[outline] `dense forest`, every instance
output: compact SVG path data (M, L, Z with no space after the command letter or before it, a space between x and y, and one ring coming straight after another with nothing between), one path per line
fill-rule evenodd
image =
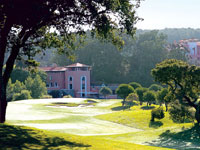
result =
M91 78L93 84L113 84L128 83L134 81L139 83L147 87L154 82L150 72L152 68L154 68L156 64L168 58L172 58L179 59L186 61L185 57L185 53L181 50L176 48L171 48L170 52L166 47L167 47L173 43L173 41L178 41L182 39L196 38L200 39L200 29L192 29L190 28L186 29L169 29L149 31L147 30L137 30L136 38L132 38L126 35L123 35L123 40L126 42L122 50L119 50L114 46L110 43L106 43L98 40L97 38L87 37L84 45L76 50L74 52L75 56L75 60L71 60L66 56L57 54L56 50L52 49L45 54L45 56L41 55L36 56L36 60L39 61L41 66L51 66L52 64L56 64L59 66L64 66L68 65L72 63L78 62L92 66Z

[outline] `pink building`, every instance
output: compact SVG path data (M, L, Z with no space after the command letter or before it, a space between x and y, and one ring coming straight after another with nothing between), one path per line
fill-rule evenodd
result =
M41 67L39 68L47 73L47 82L46 84L48 92L49 93L54 90L56 90L63 91L59 93L61 93L64 95L70 95L74 97L84 97L101 98L105 98L101 96L103 95L99 95L99 91L101 87L105 86L104 84L100 85L92 85L91 87L90 78L91 66L86 65L84 64L77 63L63 67L59 67L55 66L51 67ZM119 85L110 85L106 87L108 87L113 91L112 95L107 96L107 98L117 98L117 96L115 93L115 91L118 86Z
M58 90L62 91L66 94L69 94L73 96L74 97L91 97L89 96L93 93L90 92L90 74L91 68L90 66L78 63L73 64L68 66L62 67L53 66L55 67L41 67L39 68L47 73L47 81L46 85L47 85L48 92L50 92L53 90Z
M199 61L200 59L200 41L197 39L189 39L187 40L181 40L180 39L179 44L183 46L189 50L188 54L187 54L190 59Z

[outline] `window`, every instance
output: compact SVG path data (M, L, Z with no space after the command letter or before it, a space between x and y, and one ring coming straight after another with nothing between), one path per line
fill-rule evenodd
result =
M57 82L54 83L55 87L59 87L58 86Z
M82 77L82 81L85 81L85 77Z
M85 89L85 84L82 84L82 89Z
M85 93L82 93L82 97L85 97Z
M50 86L50 87L54 87L53 83L51 81Z
M52 80L52 76L49 76L49 80Z
M46 87L49 87L49 83L46 83Z
M73 80L71 76L69 77L69 81L72 81Z
M71 84L69 84L69 89L73 89L73 85Z

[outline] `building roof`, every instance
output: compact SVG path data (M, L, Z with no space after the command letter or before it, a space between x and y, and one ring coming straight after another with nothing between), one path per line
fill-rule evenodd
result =
M74 63L76 64L73 64L66 66L67 68L76 67L91 67L91 66L79 63Z
M41 70L46 71L66 71L66 68L64 67L57 67L53 66L55 67L40 67Z

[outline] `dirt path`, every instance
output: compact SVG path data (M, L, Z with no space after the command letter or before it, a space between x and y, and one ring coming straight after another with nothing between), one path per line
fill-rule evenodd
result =
M14 102L10 102L8 108L7 115L7 119L9 123L13 123L17 125L22 125L39 128L40 129L45 129L74 134L87 136L90 135L107 135L120 134L141 131L137 129L118 124L107 121L105 121L94 118L95 115L110 113L113 111L102 109L97 108L99 107L103 107L111 105L115 103L114 101L108 102L103 102L98 104L97 107L63 107L61 108L49 107L43 106L53 102L67 102L80 103L86 99L79 99L69 98L67 99L54 99L32 100L26 100Z

